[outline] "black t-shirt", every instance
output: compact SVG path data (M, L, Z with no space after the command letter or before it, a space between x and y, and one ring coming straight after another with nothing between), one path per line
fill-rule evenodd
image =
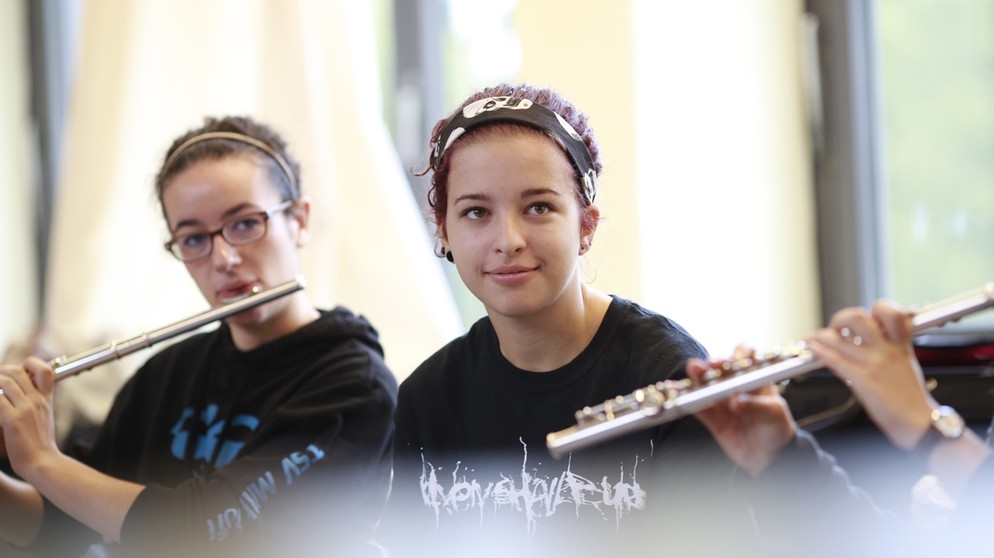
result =
M396 414L395 477L388 515L381 531L398 556L459 555L590 555L642 546L638 541L659 523L681 520L689 497L704 502L703 492L690 486L726 482L733 467L694 418L682 419L583 450L557 461L546 448L546 435L575 424L574 412L667 378L683 376L687 358L707 356L704 348L677 324L630 301L615 297L591 343L571 362L556 370L536 374L516 368L501 355L498 338L488 318L480 319L471 329L426 360L401 386Z

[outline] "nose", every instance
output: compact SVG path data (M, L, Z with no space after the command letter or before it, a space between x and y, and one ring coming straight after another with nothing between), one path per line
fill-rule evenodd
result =
M499 252L506 254L512 254L521 250L526 244L520 220L515 215L508 215L498 221L495 242L495 249Z
M212 262L216 269L221 270L227 270L231 269L241 261L237 249L228 243L221 234L218 232L213 234L211 240L213 244L211 254Z

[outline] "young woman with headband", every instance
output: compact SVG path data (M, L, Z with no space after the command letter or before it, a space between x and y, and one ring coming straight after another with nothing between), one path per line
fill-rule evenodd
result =
M320 311L299 291L229 317L218 329L189 337L153 355L121 390L91 449L69 455L55 446L52 429L53 367L37 359L0 368L0 416L7 455L17 477L0 475L0 534L11 543L37 555L80 556L90 548L91 555L166 556L327 556L330 548L349 556L376 555L370 537L388 492L396 383L386 364L373 326L343 307ZM165 246L187 269L210 306L218 306L293 280L299 273L299 251L308 241L310 202L301 192L298 167L275 131L246 117L211 118L174 142L156 179L156 190L171 237Z
M398 555L576 556L624 554L624 549L644 549L658 535L660 544L674 550L691 541L701 550L721 541L712 537L702 543L686 526L697 527L702 509L733 539L747 525L746 508L725 499L720 487L733 466L694 419L677 421L562 460L553 459L545 445L545 435L574 424L574 411L683 372L688 358L707 356L704 348L677 323L624 298L603 293L581 280L580 261L593 245L601 213L595 202L601 169L600 150L585 115L553 90L505 83L470 96L457 111L437 123L432 134L430 202L442 256L452 262L465 285L482 302L487 315L420 365L401 385L396 416L395 477L389 512L382 530ZM739 550L754 542L748 539L734 543Z

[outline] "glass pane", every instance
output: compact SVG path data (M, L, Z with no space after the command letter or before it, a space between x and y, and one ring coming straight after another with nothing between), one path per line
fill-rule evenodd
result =
M994 0L878 0L875 6L877 47L880 148L881 222L886 261L882 263L887 297L907 305L932 302L994 281ZM994 312L985 311L961 325L994 327Z
M449 27L444 50L446 56L445 67L446 110L452 110L471 93L483 87L503 81L513 80L519 69L521 54L520 43L512 21L516 0L491 0L485 3L474 0L446 0Z
M513 13L517 0L492 0L486 3L475 0L444 0L435 7L441 7L439 15L445 18L442 48L443 87L444 112L454 110L468 95L484 87L507 81L513 81L519 70L521 55L521 48L518 36L513 24ZM445 269L464 323L467 327L485 314L485 309L460 279L454 265L444 264ZM433 115L429 125L434 124L439 115Z

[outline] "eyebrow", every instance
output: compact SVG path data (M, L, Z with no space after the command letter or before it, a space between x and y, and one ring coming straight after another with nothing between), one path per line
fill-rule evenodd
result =
M253 204L245 202L232 207L227 210L221 215L222 223L232 217L244 211L245 209L250 208L256 209L258 207ZM202 226L203 223L195 219L186 219L178 222L173 231L174 233L186 227L191 227Z
M561 196L562 194L556 190L551 188L532 188L524 191L521 195L521 199L525 199L543 195L548 195ZM462 201L486 201L490 199L490 196L483 194L465 194L454 199L452 204L456 204Z

